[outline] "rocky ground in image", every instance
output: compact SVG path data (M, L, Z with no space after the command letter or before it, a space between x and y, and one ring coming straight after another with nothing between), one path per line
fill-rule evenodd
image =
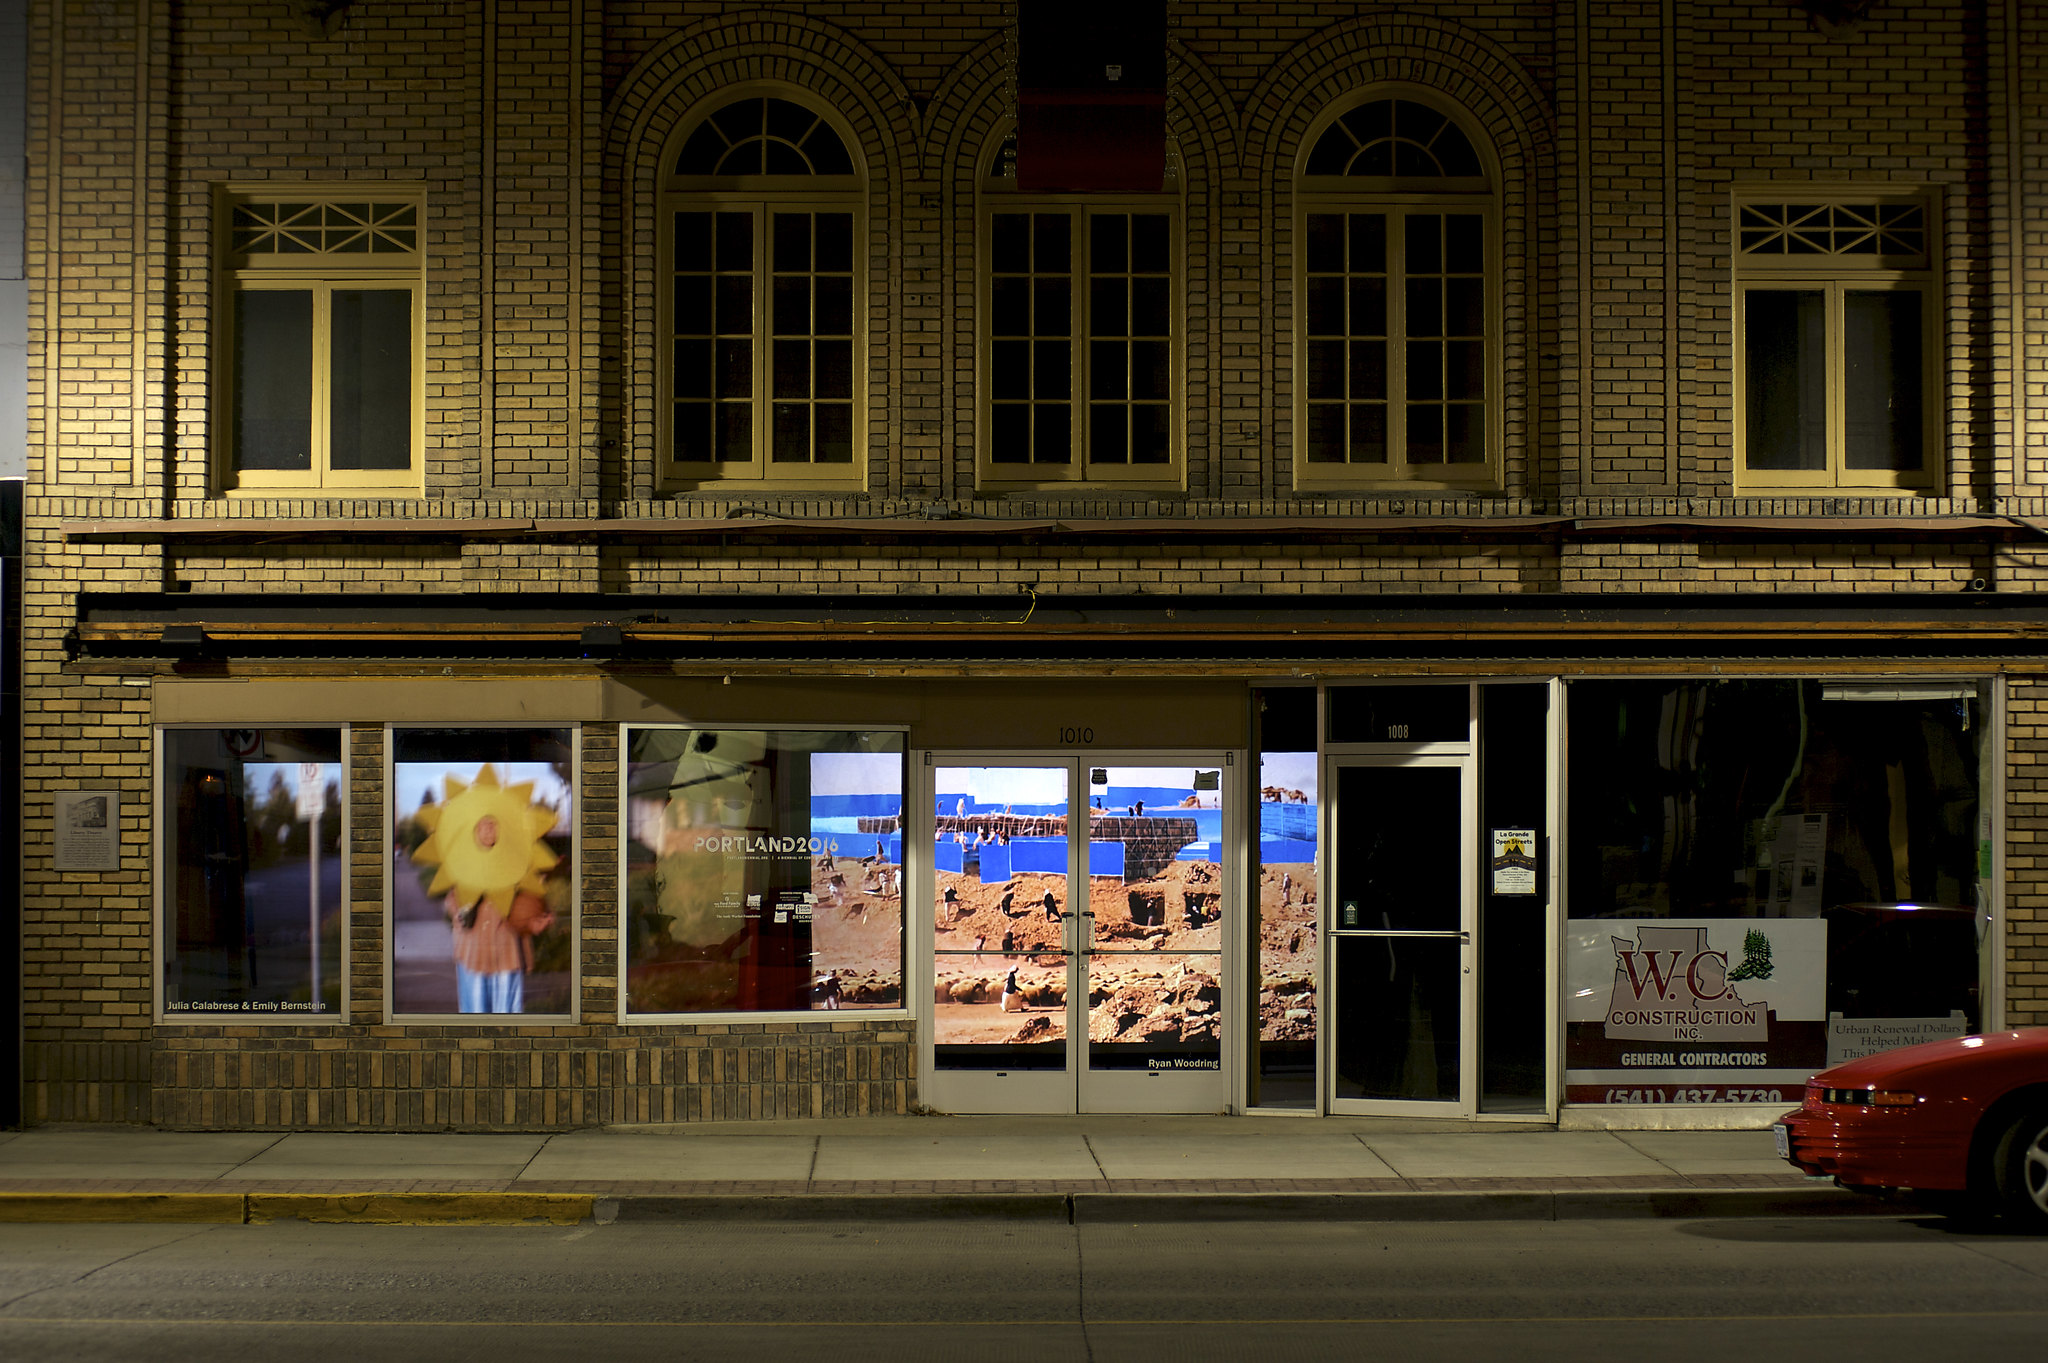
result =
M1089 1035L1096 1041L1188 1041L1216 1037L1220 1028L1221 872L1214 862L1172 862L1153 878L1127 884L1117 877L1092 877L1086 898L1094 913ZM935 877L937 966L934 986L938 1038L942 1044L1048 1041L1063 1038L1066 997L1062 918L1073 909L1064 876L1026 873L986 886L974 875L940 871ZM1017 987L1006 1014L1002 999L1013 970ZM1050 892L1060 918L1048 919L1042 906Z
M1266 1042L1315 1039L1317 940L1314 864L1268 865L1261 868L1259 950L1261 980L1259 1002L1260 1038Z

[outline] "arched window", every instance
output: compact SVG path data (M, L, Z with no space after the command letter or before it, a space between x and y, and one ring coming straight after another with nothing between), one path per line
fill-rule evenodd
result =
M667 348L663 480L671 485L778 481L816 486L859 486L864 478L862 341L866 268L862 183L845 135L820 114L785 97L754 94L722 102L690 126L670 159L662 200L663 253L669 270L661 302Z
M1309 487L1391 483L1467 487L1497 480L1500 406L1496 199L1485 159L1457 115L1432 103L1403 95L1371 99L1329 120L1312 135L1297 183L1297 320L1296 483Z
M982 485L1020 487L1093 482L1133 486L1177 486L1183 478L1180 408L1182 251L1179 187L1169 168L1160 191L1148 193L1025 193L1016 188L1013 141L1004 139L992 150L981 183L982 436L979 475Z

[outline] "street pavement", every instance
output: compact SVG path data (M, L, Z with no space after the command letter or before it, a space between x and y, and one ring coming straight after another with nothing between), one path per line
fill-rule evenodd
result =
M1564 1131L1535 1126L1206 1116L943 1117L934 1116L593 1129L554 1134L178 1132L136 1127L40 1127L0 1134L0 1220L247 1222L298 1219L408 1223L975 1217L1069 1221L1579 1219L1899 1210L1804 1176L1775 1157L1769 1131Z

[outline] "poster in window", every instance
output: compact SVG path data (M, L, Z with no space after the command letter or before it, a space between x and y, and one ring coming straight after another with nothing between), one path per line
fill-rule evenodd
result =
M1567 924L1567 1103L1679 1104L1797 1102L1806 1079L1826 1064L1828 923L1821 919L1574 919Z
M342 1001L343 827L342 733L338 728L203 729L163 731L162 1006L167 1019L295 1020L339 1019Z
M573 732L567 729L396 729L392 734L391 1000L394 1014L564 1016L573 1012L574 839Z
M830 1011L903 1006L903 736L898 732L769 730L650 727L627 730L625 945L627 1011L635 1015L723 1012Z

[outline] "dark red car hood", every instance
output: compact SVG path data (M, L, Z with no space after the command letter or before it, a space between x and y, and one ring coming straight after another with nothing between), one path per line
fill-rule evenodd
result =
M1960 1076L1992 1070L2001 1071L2036 1069L2043 1080L2048 1080L2048 1028L2038 1027L1923 1043L1886 1051L1843 1064L1816 1075L1813 1082L1832 1089L1901 1086L1910 1075L1922 1080L1935 1076Z

